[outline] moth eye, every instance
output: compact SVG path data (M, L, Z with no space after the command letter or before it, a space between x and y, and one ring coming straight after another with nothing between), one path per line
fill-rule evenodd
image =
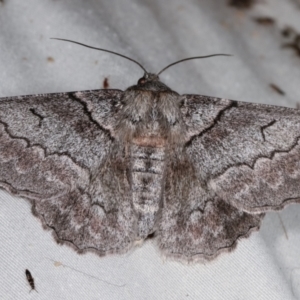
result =
M146 83L146 79L143 77L138 80L138 85L142 85Z

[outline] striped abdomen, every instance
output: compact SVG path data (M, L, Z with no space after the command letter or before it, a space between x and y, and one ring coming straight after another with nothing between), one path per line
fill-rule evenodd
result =
M138 217L138 239L143 239L153 232L157 215L161 206L164 177L165 155L165 147L152 147L148 146L132 145L131 150L132 178L133 207Z

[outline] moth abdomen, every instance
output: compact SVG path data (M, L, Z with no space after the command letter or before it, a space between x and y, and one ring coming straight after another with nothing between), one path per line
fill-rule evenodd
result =
M136 145L132 145L131 150L131 172L132 182L131 180L132 187L133 207L137 215L138 229L137 235L138 239L145 239L149 234L153 233L155 224L157 219L157 216L161 206L164 174L165 164L165 149L162 147L148 147Z

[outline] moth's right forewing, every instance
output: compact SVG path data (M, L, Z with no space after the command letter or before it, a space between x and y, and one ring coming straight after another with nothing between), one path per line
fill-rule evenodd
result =
M180 108L184 124L186 125L187 130L186 134L186 138L189 143L192 139L200 134L204 134L204 133L212 128L219 119L223 112L228 109L235 104L235 101L224 99L210 97L199 95L181 95L180 98Z
M299 202L300 192L300 187L298 183L300 179L300 147L298 143L300 135L300 111L295 109L258 104L224 100L230 103L217 114L214 113L224 101L223 99L212 99L210 106L199 96L194 96L199 105L195 109L192 101L190 107L191 113L188 118L192 125L196 127L200 124L201 131L192 138L186 149L198 176L207 183L208 187L217 193L220 198L239 209L249 212L259 213L267 210L278 209L291 202ZM192 120L196 113L200 116L209 116L202 119L204 125Z

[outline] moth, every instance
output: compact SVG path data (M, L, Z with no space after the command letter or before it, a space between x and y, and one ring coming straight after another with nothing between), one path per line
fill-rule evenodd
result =
M25 271L26 278L31 288L30 293L33 289L34 290L36 291L35 286L34 279L31 274L31 273L27 268Z
M91 251L101 256L111 253L124 253L135 246L137 242L151 236L164 255L186 261L203 261L213 259L221 253L234 249L239 241L258 229L266 211L282 209L286 204L299 202L300 192L300 110L267 105L241 102L200 95L180 95L160 81L158 75L149 73L142 67L146 74L136 83L124 91L111 89L1 98L0 103L0 186L8 192L31 201L33 214L41 220L44 227L53 231L56 241L72 246L79 253Z

